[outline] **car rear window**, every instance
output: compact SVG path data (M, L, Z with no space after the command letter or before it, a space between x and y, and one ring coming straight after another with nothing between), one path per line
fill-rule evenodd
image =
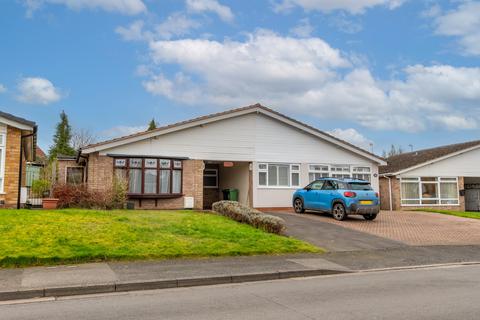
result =
M350 184L349 182L349 188L352 190L363 190L368 191L373 190L370 184L368 183L355 182L351 182Z

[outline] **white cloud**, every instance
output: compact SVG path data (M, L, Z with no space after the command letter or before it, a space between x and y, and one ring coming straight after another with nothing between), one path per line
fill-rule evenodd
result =
M379 6L387 7L390 9L394 9L402 5L407 0L283 0L274 4L274 10L277 12L283 12L288 11L298 6L308 11L312 11L313 10L328 13L338 10L349 12L351 14L363 14L367 9Z
M170 39L174 37L183 36L187 35L193 29L200 27L201 25L198 21L188 18L185 14L179 13L174 13L167 17L166 20L159 24L153 26L152 31L143 29L145 25L144 21L140 20L135 21L126 27L120 26L115 29L116 33L120 34L123 39L127 41L151 41L159 39Z
M102 138L103 139L107 139L116 138L129 135L147 130L147 126L143 126L116 126L109 129L103 131L99 134Z
M17 88L19 92L17 99L22 102L26 103L37 104L42 104L46 105L57 101L61 99L61 95L59 89L54 86L48 79L36 77L28 77L20 80Z
M2 84L0 84L0 94L6 92L7 90L7 88Z
M272 32L261 30L247 36L245 41L191 39L151 41L149 46L152 65L143 83L148 92L190 105L215 105L219 107L242 105L260 102L290 113L302 113L319 119L349 121L371 128L382 130L399 130L411 132L423 130L431 126L438 126L441 117L460 114L472 119L469 124L480 120L480 68L464 68L441 65L428 66L420 65L409 66L399 72L399 79L387 80L376 79L366 67L361 67L353 60L318 37L301 39L281 36ZM153 69L166 66L178 69L173 76L164 72L155 75ZM455 127L459 129L473 129L473 124Z
M360 133L355 129L354 128L342 129L338 128L328 132L328 133L340 139L348 142L354 145L369 151L371 151L371 146L373 143L373 141L367 138Z
M221 19L225 21L230 22L234 20L234 15L229 7L221 4L216 0L186 0L187 9L192 12L200 13L205 12L212 12L218 15Z
M310 37L312 33L314 30L313 26L310 24L310 20L307 18L300 20L299 24L294 27L290 30L290 33L299 37L306 38L306 37Z
M436 122L440 125L447 128L447 129L452 131L462 129L474 129L478 128L477 120L470 118L467 119L465 116L459 115L444 115L440 116L432 116L432 120Z
M45 4L51 4L64 5L73 10L90 9L101 9L110 12L116 12L128 15L135 15L148 11L142 0L24 0L24 5L27 9L27 16L32 16L34 12Z
M435 29L435 33L439 35L450 36L457 37L460 45L464 53L470 55L480 55L480 2L472 1L468 1L460 4L456 9L437 16L434 20Z

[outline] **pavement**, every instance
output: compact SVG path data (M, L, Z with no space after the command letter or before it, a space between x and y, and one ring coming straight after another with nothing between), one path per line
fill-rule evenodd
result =
M122 320L131 319L211 320L222 319L263 319L267 320L298 319L340 319L344 320L383 319L395 320L404 319L434 319L438 320L463 319L478 319L480 312L478 294L480 287L480 266L476 265L380 272L360 273L237 284L132 292L113 294L53 298L31 301L0 303L0 319L5 320L27 319L44 320L67 319L71 320L102 319Z
M159 289L221 284L346 273L389 268L413 267L427 265L480 262L480 243L474 235L465 245L465 238L458 236L462 230L469 226L475 229L477 221L472 224L464 219L436 214L408 213L383 213L374 221L365 221L354 218L341 222L337 222L327 215L315 214L298 215L287 213L274 213L286 220L288 234L325 248L330 252L323 254L301 254L266 256L229 257L201 259L180 259L153 261L93 263L74 265L17 269L0 269L0 300L25 299L101 293L121 292L138 290ZM422 221L425 225L418 229L416 220ZM415 237L410 236L409 227L416 231ZM403 223L392 222L391 219L400 219Z

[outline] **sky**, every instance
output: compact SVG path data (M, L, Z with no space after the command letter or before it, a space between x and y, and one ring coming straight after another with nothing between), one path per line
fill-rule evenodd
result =
M66 111L74 130L88 130L100 141L145 129L152 118L162 125L233 108L259 103L379 154L393 144L409 150L480 139L480 1L444 0L277 0L251 1L217 0L6 0L0 2L0 110L35 121L39 127L39 146L48 150L61 110Z

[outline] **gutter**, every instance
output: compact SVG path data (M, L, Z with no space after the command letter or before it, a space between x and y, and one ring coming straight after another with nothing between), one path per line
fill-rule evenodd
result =
M33 132L29 134L21 136L20 153L19 172L18 187L17 208L18 209L20 209L21 193L21 189L23 170L23 159L24 139L31 137L36 137L38 128L39 127L35 125L33 128ZM35 140L32 144L33 151L31 152L35 152L35 148L34 144L36 144ZM35 158L35 155L32 156Z

